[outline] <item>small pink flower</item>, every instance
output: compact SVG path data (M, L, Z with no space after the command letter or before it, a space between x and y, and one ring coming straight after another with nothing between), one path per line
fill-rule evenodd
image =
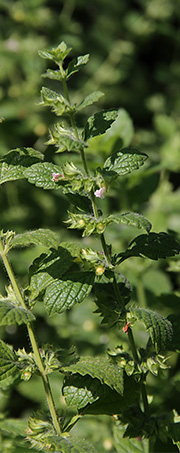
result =
M52 181L57 182L59 179L60 178L64 177L64 175L60 173L54 173L53 171L52 176Z
M104 194L106 190L106 188L104 185L103 187L95 191L94 194L96 197L103 199L104 198Z

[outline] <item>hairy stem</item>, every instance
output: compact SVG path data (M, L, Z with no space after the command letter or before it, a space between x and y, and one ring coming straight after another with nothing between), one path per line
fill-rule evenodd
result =
M54 402L49 382L48 377L45 372L45 371L39 351L34 332L31 324L27 322L27 328L29 336L31 342L32 350L33 350L36 362L38 368L42 379L47 400L48 405L51 415L54 427L58 435L62 433L61 432L57 416ZM13 271L3 247L1 240L0 243L0 253L5 267L15 294L17 299L22 307L27 309L26 305L19 288L14 275Z

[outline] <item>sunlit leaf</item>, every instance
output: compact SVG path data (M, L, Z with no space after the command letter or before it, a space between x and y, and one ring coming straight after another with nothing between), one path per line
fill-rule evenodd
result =
M108 216L108 222L109 220L111 221L118 224L123 223L127 224L125 225L133 226L140 229L142 228L149 232L151 228L151 223L142 215L137 213L131 212L127 212L129 213L117 214L113 214Z
M14 376L17 372L16 358L14 353L11 347L5 343L1 340L0 341L0 380L3 380L9 377L10 376Z
M19 324L31 322L35 319L34 315L28 310L22 307L19 307L13 304L11 301L7 300L0 300L0 325L7 325L9 326L15 324Z
M31 148L19 148L12 150L0 159L0 184L10 181L21 179L25 178L24 173L25 169L38 162L43 159L43 155L38 151Z
M141 165L143 165L146 159L147 159L147 155L141 153L137 150L136 149L131 147L128 147L116 152L106 160L103 169L103 176L106 177L122 176L126 174L130 173L134 170L138 169Z
M77 110L79 111L88 106L91 105L99 100L99 99L105 94L100 91L96 91L86 96L82 102L78 105Z
M12 248L13 247L24 247L28 246L32 244L36 245L40 245L48 248L53 247L53 248L57 248L59 243L58 237L52 230L46 229L37 229L39 230L34 230L15 235L11 243Z
M101 356L95 357L91 357L82 357L75 363L63 368L64 371L70 373L78 373L83 376L88 375L94 378L99 379L102 384L106 384L111 388L116 390L118 393L123 394L123 369L119 366L106 357Z

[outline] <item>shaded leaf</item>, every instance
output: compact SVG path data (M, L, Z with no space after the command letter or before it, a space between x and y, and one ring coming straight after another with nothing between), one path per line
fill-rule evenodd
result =
M38 187L42 187L47 190L48 189L59 189L60 187L52 178L52 174L61 172L61 169L57 166L51 163L47 162L43 163L38 163L34 165L32 165L29 169L25 170L24 175L28 180L30 183L34 184Z
M35 318L33 314L28 310L22 307L17 306L12 303L11 301L6 299L7 300L0 300L0 325L6 325L11 326L9 325L17 324L19 325L23 323L27 324L27 323L31 322L36 319Z
M88 375L94 378L99 379L102 384L106 384L111 388L116 390L118 393L123 394L123 369L116 364L112 362L109 358L101 356L95 357L91 357L82 357L75 363L65 367L63 367L63 372L73 373L74 374L78 373L83 376Z
M129 213L117 214L109 215L108 218L108 222L109 220L111 221L118 224L123 223L130 226L134 226L137 228L143 228L148 232L149 232L152 226L150 222L142 215L137 213L131 212L127 212Z
M94 273L90 272L86 272L76 271L77 272L72 272L61 277L61 279L56 280L49 284L46 290L44 301L45 307L49 315L52 315L56 313L63 313L66 309L70 309L74 304L83 302L83 301L89 294L91 290L94 279Z
M88 118L85 128L84 132L85 138L85 140L89 140L88 139L98 135L104 134L106 131L116 119L118 114L117 110L103 110L105 111L98 112L96 113L92 116Z
M169 234L164 232L158 233L149 233L149 235L144 234L136 237L129 245L127 250L123 253L117 256L122 256L122 260L123 260L131 256L147 257L153 260L156 260L160 258L164 258L172 256L180 252L180 244L175 240L173 236Z
M143 439L139 438L139 439L132 438L128 439L129 438L124 438L125 427L121 424L116 424L113 429L114 439L114 443L117 453L144 453L148 451L149 444L149 440L147 439Z
M55 280L60 279L65 272L74 264L74 260L77 255L76 247L72 244L68 244L64 243L64 248L62 245L58 247L58 250L50 250L45 253L41 254L38 258L36 258L30 268L30 275L31 279L29 288L31 292L31 300L37 297L39 293L45 289L49 284Z
M95 91L85 97L83 101L78 105L77 110L78 111L79 111L88 106L91 105L99 100L99 98L100 98L105 94L100 91Z
M145 154L140 153L139 151L134 148L130 147L128 147L123 149L112 154L105 162L102 173L104 177L122 176L131 172L134 170L138 169L144 163L148 156Z
M106 415L120 414L127 410L129 406L130 408L139 398L139 386L132 376L130 377L124 374L124 389L123 396L114 390L113 390L108 386L102 383L101 393L98 400L93 403L86 406L83 410L83 414L108 414Z
M31 148L18 148L13 150L12 150L0 159L0 184L9 181L16 180L24 178L24 170L34 164L42 160L44 156L39 152Z
M167 345L167 349L171 351L175 351L180 352L180 327L179 329L180 323L180 314L178 313L174 314L170 314L167 319L171 322L173 329L173 334L171 339L170 340Z
M165 349L168 343L171 341L173 333L173 328L171 322L160 314L148 309L138 308L131 307L130 310L131 314L138 320L143 322L150 334L152 342L156 349L159 350Z
M39 229L37 230L27 231L27 232L15 235L11 243L11 247L17 247L21 246L23 247L28 246L32 244L37 245L39 245L50 248L50 247L57 248L59 242L58 237L54 231L47 229Z
M9 377L10 376L14 376L17 372L16 358L14 353L11 347L5 343L1 340L0 341L0 380L3 380Z
M93 288L93 292L95 296L95 302L98 308L96 311L98 313L103 317L102 323L107 325L111 327L122 320L123 322L122 311L125 305L130 301L132 289L129 282L124 276L120 274L121 275L117 275L118 289L122 300L122 304L117 301L112 283L108 282L104 283L98 282L94 284Z
M84 54L86 55L76 57L70 62L66 71L67 77L67 79L73 74L80 70L83 65L87 64L87 63L89 59L89 54Z

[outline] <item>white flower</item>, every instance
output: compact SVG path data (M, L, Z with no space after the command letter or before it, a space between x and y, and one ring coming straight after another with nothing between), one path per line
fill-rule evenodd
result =
M103 199L104 198L104 194L106 190L106 187L104 186L94 192L94 195L99 198Z

